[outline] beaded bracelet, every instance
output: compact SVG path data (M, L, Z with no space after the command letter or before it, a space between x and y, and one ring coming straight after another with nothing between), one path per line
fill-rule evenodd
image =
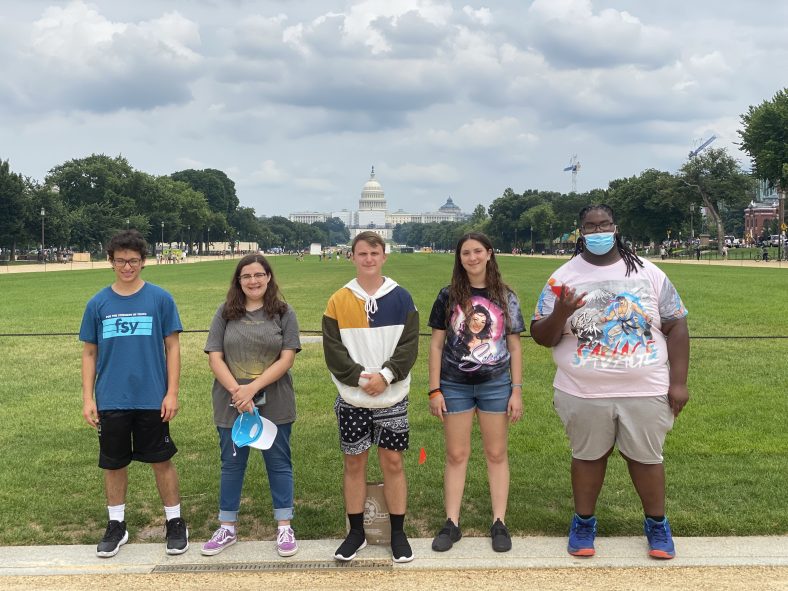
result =
M522 388L523 384L522 383L518 384L513 383L510 385L514 388L517 387Z
M431 390L428 392L429 399L431 399L438 395L442 395L442 392L440 388L436 388Z

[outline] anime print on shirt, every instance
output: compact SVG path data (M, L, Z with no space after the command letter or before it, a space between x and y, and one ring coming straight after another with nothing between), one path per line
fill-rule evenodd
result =
M584 299L585 305L575 312L566 324L563 337L553 352L558 369L554 387L578 396L603 396L649 395L667 392L667 350L665 338L661 331L662 322L684 317L687 313L674 286L658 268L649 265L627 277L613 269L597 270L584 276L574 272L587 263L574 259L554 274L540 295L534 316L535 321L551 313L562 283L566 283L580 292L588 292Z

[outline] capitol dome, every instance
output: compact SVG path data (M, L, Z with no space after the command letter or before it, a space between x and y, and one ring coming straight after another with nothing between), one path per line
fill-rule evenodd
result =
M359 203L359 210L387 210L387 205L385 199L383 188L375 178L374 165L371 171L371 175L369 179L364 185L361 193L361 197Z

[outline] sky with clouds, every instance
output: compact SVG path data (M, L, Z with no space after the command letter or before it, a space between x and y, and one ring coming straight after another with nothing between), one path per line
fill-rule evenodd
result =
M490 203L507 188L570 191L571 175L563 170L575 153L582 166L577 178L578 192L606 186L610 180L635 175L648 168L676 171L699 140L717 134L716 147L726 147L748 167L748 157L737 150L739 116L786 86L788 3L761 0L721 3L708 0L502 0L479 2L427 0L294 1L276 0L72 0L8 0L0 12L0 159L10 159L11 169L41 181L54 165L94 153L125 156L135 168L158 175L188 168L221 168L235 181L240 201L262 215L285 215L293 211L354 209L373 164L391 210L434 211L450 196L465 211Z

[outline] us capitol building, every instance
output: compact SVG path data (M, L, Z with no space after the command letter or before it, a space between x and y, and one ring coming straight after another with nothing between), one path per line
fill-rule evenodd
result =
M375 177L374 165L369 180L364 184L361 194L357 211L349 211L345 209L329 213L311 212L296 212L289 215L289 221L310 224L316 222L323 222L333 217L339 218L349 228L351 240L362 231L371 230L377 233L385 240L392 240L394 227L398 224L411 223L429 223L447 221L461 221L466 219L470 216L464 213L449 197L444 205L435 212L419 213L408 213L401 209L395 212L389 212L382 187Z

